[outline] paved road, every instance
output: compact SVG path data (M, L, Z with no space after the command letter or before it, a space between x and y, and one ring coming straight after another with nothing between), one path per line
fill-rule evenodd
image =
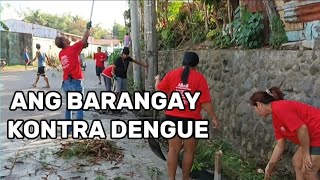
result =
M95 179L103 169L104 174L107 174L105 179L112 179L116 177L124 177L128 179L150 179L150 172L160 172L160 179L166 179L166 163L154 155L144 140L130 140L126 139L118 140L117 144L125 149L125 158L121 166L114 169L114 165L108 162L104 162L101 166L86 166L80 171L67 167L73 167L75 163L81 163L82 161L75 159L68 161L59 159L51 153L60 147L61 140L44 139L28 140L25 139L21 140L16 139L12 140L7 139L7 119L58 119L63 118L64 104L60 110L56 111L51 111L47 110L41 111L21 111L23 110L10 111L9 106L13 97L14 92L18 90L23 92L32 91L49 91L44 88L45 84L41 78L36 89L32 87L36 75L36 71L28 70L29 71L5 72L1 72L0 91L0 101L1 122L0 141L1 143L0 156L1 167L0 176L6 179L39 179L46 176L46 174L50 174L48 179L59 179L57 175L61 175L65 179ZM87 68L85 72L85 78L84 85L86 91L90 90L99 91L103 90L103 84L98 86L98 81L95 72L94 62L91 60L87 60ZM47 73L51 87L51 89L63 93L61 87L62 73L54 70L48 70ZM104 122L114 117L104 115L104 117L94 112L85 112L85 120L100 119ZM43 166L43 152L47 152L45 160L52 164ZM6 169L11 167L16 158L16 163L9 177L10 170ZM104 123L105 130L109 132L109 123ZM128 113L124 118L130 118L134 114ZM178 170L178 175L182 173Z

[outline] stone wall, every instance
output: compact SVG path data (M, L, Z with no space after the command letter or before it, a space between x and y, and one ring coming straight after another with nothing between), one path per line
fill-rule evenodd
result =
M279 86L284 91L286 99L292 99L302 101L320 107L320 81L319 77L320 51L288 51L266 50L248 50L244 51L234 50L200 50L196 51L200 58L199 70L206 76L214 103L215 110L223 125L222 130L212 130L212 135L216 138L221 138L228 141L244 158L252 158L258 161L267 161L271 155L274 143L274 137L272 127L271 118L263 119L254 114L253 110L247 102L252 93L257 90L265 90L273 86ZM159 53L159 71L162 75L172 69L181 65L184 51L163 51ZM290 157L292 157L295 147L289 144L288 149L289 150L281 164L287 170L292 171Z
M24 48L27 47L29 48L29 53L30 58L32 58L32 52L30 52L30 50L32 47L32 35L30 34L19 33L13 32L0 31L0 58L2 59L6 59L7 64L24 64L23 54L24 52Z

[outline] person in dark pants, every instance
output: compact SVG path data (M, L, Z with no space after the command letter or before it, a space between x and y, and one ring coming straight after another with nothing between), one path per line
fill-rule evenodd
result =
M97 49L97 53L94 53L94 59L96 62L96 74L98 78L99 82L99 86L101 83L101 76L102 72L104 69L104 63L106 60L106 54L102 52L101 51L101 47L98 47Z
M47 55L39 49L41 48L40 44L36 44L36 50L37 48L36 55L33 60L28 63L28 65L32 63L33 61L38 60L38 67L37 76L35 82L35 83L31 86L36 87L40 77L41 76L43 77L46 83L46 86L43 88L50 88L49 82L47 77L45 73L46 62L45 59L46 57L49 62L49 59Z
M122 91L127 91L127 70L130 62L132 62L140 65L144 67L148 67L148 65L136 60L132 59L129 55L129 48L125 47L124 48L120 57L116 59L116 60L114 63L114 68L112 69L112 73L115 77L116 84L116 88L115 92L119 95Z
M184 101L185 110L174 109L165 111L166 119L172 121L177 125L177 121L182 121L184 131L189 128L187 125L187 121L194 121L202 119L201 112L202 108L207 112L214 125L214 128L220 128L220 122L217 117L214 110L212 103L212 99L210 95L209 87L205 78L198 70L197 72L197 66L199 62L199 58L197 54L193 52L186 52L184 56L182 64L184 66L173 70L166 74L166 76L160 81L159 75L155 77L156 84L155 85L155 89L166 93L168 96L174 92L180 92L183 100L185 97L184 92L188 91L193 94L196 92L201 92L200 96L196 104L196 109L194 110L189 109L188 101ZM176 172L178 161L178 156L183 146L184 153L183 156L182 168L183 174L183 180L189 180L189 174L191 170L193 164L195 151L197 144L197 140L193 137L187 139L183 139L178 136L176 136L169 140L169 149L167 161L168 172L169 180L175 180Z
M112 76L112 71L114 67L114 65L109 65L111 66L106 67L103 71L102 73L103 77L106 90L107 91L111 92L112 90L112 80L113 74Z
M80 92L84 94L83 82L84 78L83 72L81 68L81 63L79 60L79 56L81 52L86 45L88 38L90 35L90 30L92 26L91 21L87 23L87 28L83 36L82 40L78 42L71 46L70 45L70 40L64 37L59 36L55 38L55 43L57 47L62 49L59 54L59 59L61 63L63 71L63 82L62 87L65 92L74 91ZM83 110L78 110L76 116L77 120L82 120L84 116ZM66 110L65 113L65 119L70 120L72 120L72 111ZM72 127L68 127L68 133L72 132Z

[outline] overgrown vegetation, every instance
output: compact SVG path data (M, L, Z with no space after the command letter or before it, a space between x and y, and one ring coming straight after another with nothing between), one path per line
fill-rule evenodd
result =
M222 162L223 174L234 179L263 179L264 174L258 173L257 170L258 168L256 162L248 161L243 160L238 154L233 151L230 144L221 141L217 141L201 140L198 144L195 156L195 160L193 165L192 170L197 170L199 171L205 169L209 169L213 170L214 166L214 160L215 152L219 150L223 151Z
M210 40L213 40L213 45L218 48L224 49L226 48L230 48L232 45L232 39L229 34L225 33L225 35L221 30L217 29L216 29L209 31L209 33L207 35L208 38L210 38Z
M108 57L108 65L110 65L114 64L115 60L120 57L122 52L121 49L115 49Z
M207 40L213 41L213 46L221 49L233 47L238 47L248 49L261 48L264 44L264 30L268 27L264 27L263 18L262 13L252 13L244 7L240 6L234 11L232 17L228 17L227 4L225 0L201 0L190 3L174 2L164 1L158 2L158 23L157 27L158 31L159 45L159 49L169 49L178 48L182 46L191 46L193 47ZM279 48L283 43L287 42L287 38L283 23L279 16L277 15L273 17L271 29L272 33L269 43L273 48Z
M269 43L272 47L277 49L283 44L287 42L288 42L288 38L286 34L285 27L283 22L280 18L279 16L274 16L272 17L271 26L271 35Z
M151 180L159 180L160 176L163 174L159 168L155 167L147 167L148 175L150 176Z
M158 26L158 30L159 44L160 48L168 49L177 47L182 46L186 43L190 42L194 44L200 43L206 40L207 33L205 27L205 20L204 18L205 12L201 10L201 6L202 6L201 2L195 2L191 3L175 2L160 5L166 7L159 11L159 18L161 23Z
M236 45L251 49L255 48L259 48L262 47L263 43L263 32L264 26L262 20L263 20L263 16L259 13L253 13L249 12L246 8L242 7L238 7L236 11L235 12L235 18L232 24L233 29L234 29L232 41L236 43Z

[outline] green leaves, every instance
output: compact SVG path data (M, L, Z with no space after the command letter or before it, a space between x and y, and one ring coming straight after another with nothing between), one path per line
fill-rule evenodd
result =
M258 48L262 46L263 44L263 32L264 26L262 22L263 18L263 16L259 13L252 13L243 7L238 7L235 12L235 18L233 22L232 23L234 30L232 42L235 42L237 45L242 46L245 48L253 49L254 48Z
M4 30L9 31L9 28L1 21L0 20L0 25Z
M286 34L285 27L282 20L281 20L279 16L273 16L271 21L271 36L269 41L270 45L272 45L273 48L278 48L283 44L287 42L288 42L288 38Z
M81 36L84 32L86 27L87 22L88 21L79 16L73 16L69 14L57 15L55 15L43 12L39 10L29 10L25 12L23 12L24 20L25 21L31 23L45 26L69 33ZM102 28L98 23L97 25L96 25L92 28L93 30L93 36L98 39L103 38L107 35L107 30Z
M126 33L126 31L125 27L120 24L115 22L113 26L113 36L116 37L121 40L123 39Z
M108 57L108 65L110 65L114 64L114 61L121 56L121 49L117 49L113 51Z

